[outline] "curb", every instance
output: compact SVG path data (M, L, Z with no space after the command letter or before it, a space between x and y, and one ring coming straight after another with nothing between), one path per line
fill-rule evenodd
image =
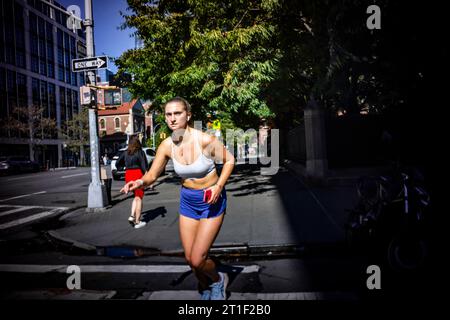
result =
M56 231L52 230L51 230L47 232L48 236L49 236L55 240L64 243L62 244L70 245L83 250L91 252L96 250L97 249L95 246L81 242L67 238L64 237L60 235Z
M211 256L220 259L236 259L243 260L248 259L252 260L259 259L275 259L286 258L303 257L307 255L313 255L318 252L335 252L343 248L342 243L302 244L287 244L265 245L254 245L231 243L226 244L221 244L213 246L210 250ZM115 246L108 247L102 246L96 246L61 236L58 232L53 230L46 233L54 240L73 247L86 251L87 254L106 255L107 249L120 249L126 251L135 251L138 253L134 257L164 256L170 257L184 257L184 251L181 249L165 251L160 251L155 248L148 248L123 245L119 247Z

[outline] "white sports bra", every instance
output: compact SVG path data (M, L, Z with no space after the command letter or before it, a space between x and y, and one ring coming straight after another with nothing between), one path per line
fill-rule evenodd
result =
M193 143L198 146L198 149L200 154L194 162L190 164L186 165L187 164L182 164L175 159L174 154L174 144L172 139L172 158L175 172L183 179L189 179L202 178L210 173L215 170L215 164L213 160L206 157L203 153L197 137L197 131L192 138L197 142Z

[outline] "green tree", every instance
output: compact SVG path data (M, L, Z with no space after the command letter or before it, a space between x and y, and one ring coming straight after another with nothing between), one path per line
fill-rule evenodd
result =
M195 119L204 120L207 113L218 112L234 126L246 126L258 124L260 118L269 118L275 116L267 102L265 89L274 78L277 61L281 56L279 50L273 46L276 31L271 22L280 5L278 0L248 1L236 0L228 1L206 0L202 1L186 0L147 1L141 0L128 0L131 13L124 16L125 20L123 27L135 28L137 36L143 39L144 48L127 51L115 61L119 68L119 74L130 73L134 79L129 86L134 95L150 98L155 105L160 105L169 99L177 95L185 97L192 104Z
M67 120L61 125L61 129L60 133L62 138L64 139L68 149L74 152L80 152L81 158L80 160L83 165L85 164L84 152L89 150L84 149L86 148L89 149L89 128L88 107L82 107L80 112L74 114L71 120Z
M387 0L327 0L319 1L301 0L229 1L171 0L155 1L129 0L130 14L124 16L124 27L136 28L136 35L144 40L143 49L126 51L117 61L120 73L129 72L133 77L130 87L134 94L151 98L158 105L177 94L186 97L194 106L194 118L204 120L206 113L215 113L233 126L244 128L255 127L260 119L277 117L279 127L290 127L301 121L304 107L312 96L329 110L341 110L348 114L359 114L362 109L375 113L397 109L420 110L419 105L427 102L422 92L432 85L440 65L446 64L446 50L442 39L437 36L444 27L444 10L437 10L412 3L407 5ZM369 30L366 25L368 6L377 4L381 8L382 26L380 30Z

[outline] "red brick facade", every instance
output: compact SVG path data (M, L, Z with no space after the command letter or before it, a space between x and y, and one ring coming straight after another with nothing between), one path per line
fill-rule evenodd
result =
M129 115L127 114L117 114L119 115L114 115L100 116L99 114L99 131L101 136L106 135L111 135L117 132L125 132L128 124L129 124ZM119 123L119 127L115 126L118 124L116 124L117 120L115 119L119 119L118 121ZM102 122L104 122L104 126L102 126Z

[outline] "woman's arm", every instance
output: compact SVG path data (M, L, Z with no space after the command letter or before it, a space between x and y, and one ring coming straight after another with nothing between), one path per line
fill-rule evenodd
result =
M215 185L211 187L212 191L211 200L207 203L215 203L218 199L222 190L224 187L234 168L235 162L235 158L216 137L205 134L204 133L202 141L202 145L207 151L215 162L223 162L223 167L219 178Z
M170 150L170 138L166 138L160 145L157 150L155 158L149 171L146 172L144 176L140 179L127 183L119 192L127 193L136 189L150 185L154 183L164 169L171 155Z
M143 173L144 174L147 172L148 168L148 163L146 154L144 150L140 150L140 162L141 170Z

